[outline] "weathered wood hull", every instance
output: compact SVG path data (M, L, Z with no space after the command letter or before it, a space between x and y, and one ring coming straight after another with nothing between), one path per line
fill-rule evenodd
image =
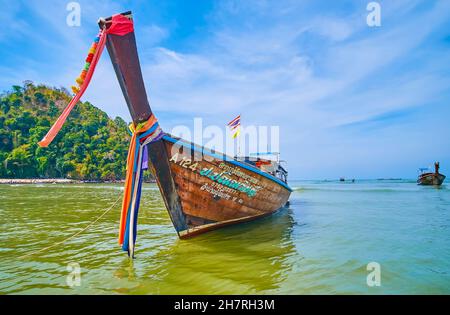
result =
M170 176L161 177L157 175L156 165L152 166L169 213L180 238L188 238L215 229L225 226L248 221L270 215L286 205L292 190L283 182L277 178L262 172L252 166L235 160L231 158L173 137L167 135L162 139L170 167ZM164 189L168 181L173 181L175 185L175 192L178 198L165 194ZM177 204L170 203L174 199L178 200Z
M438 186L442 185L442 184L446 177L445 176L445 175L438 173L439 174L433 173L424 173L426 174L421 174L418 179L417 182L419 185L433 185Z

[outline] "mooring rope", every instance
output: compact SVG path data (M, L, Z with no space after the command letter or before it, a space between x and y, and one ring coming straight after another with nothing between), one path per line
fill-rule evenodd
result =
M113 209L122 197L120 194L116 201L99 216L93 221L90 223L84 228L76 233L65 239L59 242L55 243L50 246L43 248L27 254L19 257L19 259L22 259L33 255L44 251L55 247L62 244L86 231L88 229L92 226L97 222L111 210Z

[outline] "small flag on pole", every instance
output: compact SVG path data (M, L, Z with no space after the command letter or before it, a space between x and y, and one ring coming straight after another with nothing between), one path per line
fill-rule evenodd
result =
M239 136L240 134L240 115L238 115L238 116L228 123L228 125L230 128L232 132L232 138L235 138Z

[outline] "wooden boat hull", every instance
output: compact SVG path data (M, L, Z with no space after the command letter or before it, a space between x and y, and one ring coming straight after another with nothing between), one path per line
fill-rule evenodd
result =
M417 181L418 184L421 185L433 185L438 186L442 185L442 184L446 177L445 176L445 175L438 173L439 174L433 173L426 173L421 175L420 175Z
M212 152L207 149L166 134L162 139L170 167L170 178L157 176L156 167L152 167L169 213L180 238L186 238L225 226L248 221L270 215L286 205L292 190L284 182L269 174L260 171L251 165L237 161L223 154ZM173 180L176 192L177 198L168 198L165 187L168 180ZM173 199L177 200L174 205Z

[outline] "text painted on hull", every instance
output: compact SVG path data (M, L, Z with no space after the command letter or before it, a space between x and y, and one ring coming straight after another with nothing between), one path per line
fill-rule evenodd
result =
M203 184L200 189L208 192L216 198L219 197L228 200L236 201L243 204L243 200L234 195L238 195L239 193L243 193L250 197L254 197L262 187L254 184L260 183L257 179L243 172L237 168L229 166L224 163L220 163L218 170L213 167L200 167L199 162L194 162L190 159L182 156L178 153L175 153L170 159L171 162L211 180L213 182ZM231 176L235 176L244 179L244 181L240 181L232 179Z

